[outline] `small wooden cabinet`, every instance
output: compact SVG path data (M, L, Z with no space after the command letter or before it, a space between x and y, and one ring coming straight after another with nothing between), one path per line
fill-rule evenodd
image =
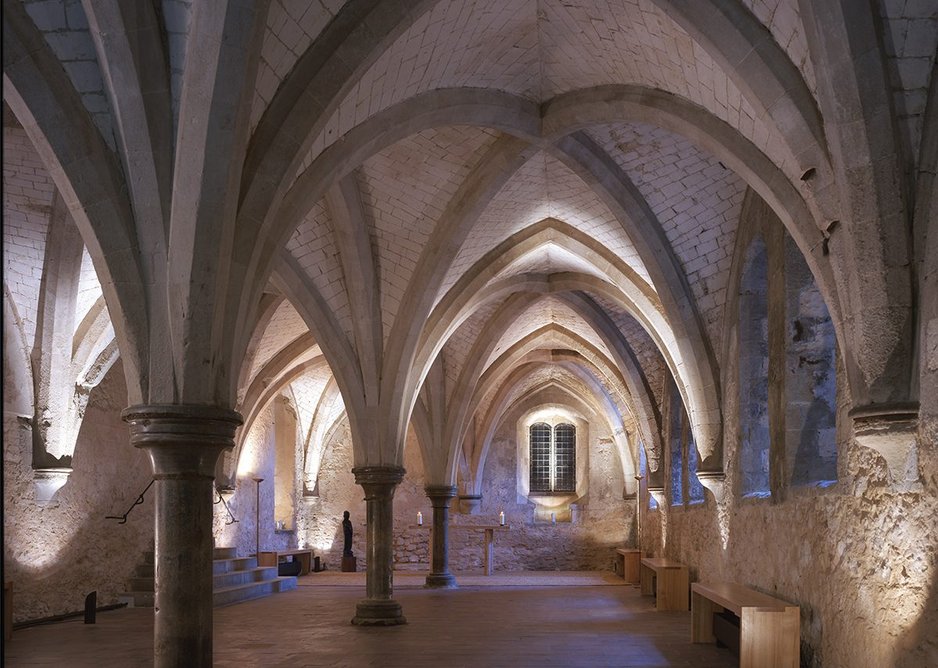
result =
M268 551L261 551L258 555L258 566L263 567L277 567L287 556L291 556L301 564L299 575L301 576L309 574L312 568L313 550L309 549L286 549L288 550Z

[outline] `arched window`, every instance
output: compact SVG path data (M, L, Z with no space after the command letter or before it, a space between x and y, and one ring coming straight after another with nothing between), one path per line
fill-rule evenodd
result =
M785 234L786 340L784 390L785 394L785 447L790 483L796 486L827 486L837 481L836 404L836 339L833 324L824 299L802 254L791 237Z
M530 493L551 494L574 493L576 489L576 429L574 425L566 423L557 424L553 431L547 423L539 422L532 425L529 430L530 462Z
M740 438L739 464L740 468L740 490L744 496L763 497L770 495L769 463L770 441L768 402L769 387L768 382L769 352L768 347L768 263L766 246L761 238L756 238L747 251L740 287L739 306L739 376Z

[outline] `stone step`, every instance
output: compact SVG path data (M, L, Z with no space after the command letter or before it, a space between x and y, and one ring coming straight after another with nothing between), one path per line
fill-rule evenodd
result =
M250 569L234 571L213 575L213 589L217 591L225 588L248 583L272 580L276 578L278 569L275 567L258 567Z
M263 597L272 594L296 589L297 585L296 577L288 576L254 582L217 589L213 593L214 607L230 605L244 601Z
M213 548L213 600L215 606L227 605L297 588L296 577L278 577L276 567L258 567L256 557L236 557L236 548ZM154 607L155 572L154 552L150 551L143 554L143 563L136 565L134 576L129 581L129 591L119 595L119 601L131 607Z
M216 559L213 560L213 575L221 574L235 571L252 569L257 567L257 558L253 557L239 557Z
M217 560L224 559L231 559L237 557L237 548L233 547L213 547L213 559Z
M155 574L155 564L149 563L142 564L138 564L135 568L134 577L148 577L152 578Z
M127 607L153 607L155 594L151 589L150 591L131 591L122 593L118 595L118 603L127 603Z

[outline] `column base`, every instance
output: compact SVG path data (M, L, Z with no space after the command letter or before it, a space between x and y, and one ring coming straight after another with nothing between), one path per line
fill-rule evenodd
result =
M397 601L391 600L364 600L357 603L356 614L351 621L352 625L365 626L385 626L402 625L408 623L403 615L401 606Z
M450 573L432 573L427 575L425 587L430 588L446 588L453 589L458 588L458 585L455 576Z

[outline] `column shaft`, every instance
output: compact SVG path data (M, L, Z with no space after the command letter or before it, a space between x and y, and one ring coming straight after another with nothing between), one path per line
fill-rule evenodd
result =
M216 460L223 450L233 447L234 432L241 421L239 413L215 407L184 405L135 406L124 411L123 417L131 426L131 444L146 450L153 466L156 492L155 503L155 593L154 616L154 665L159 667L182 666L212 666L213 610L212 560L213 556L212 519L213 515L212 489Z
M405 624L406 620L402 613L400 604L393 599L393 496L396 487L403 478L404 469L399 467L360 467L353 469L357 484L361 485L365 492L367 520L366 537L366 599L358 603L352 623L358 625L392 625Z
M449 543L448 538L449 508L452 500L456 495L458 489L454 486L435 486L425 488L433 509L431 564L431 571L426 580L426 586L438 588L455 588L457 585L455 577L450 573L448 555Z

